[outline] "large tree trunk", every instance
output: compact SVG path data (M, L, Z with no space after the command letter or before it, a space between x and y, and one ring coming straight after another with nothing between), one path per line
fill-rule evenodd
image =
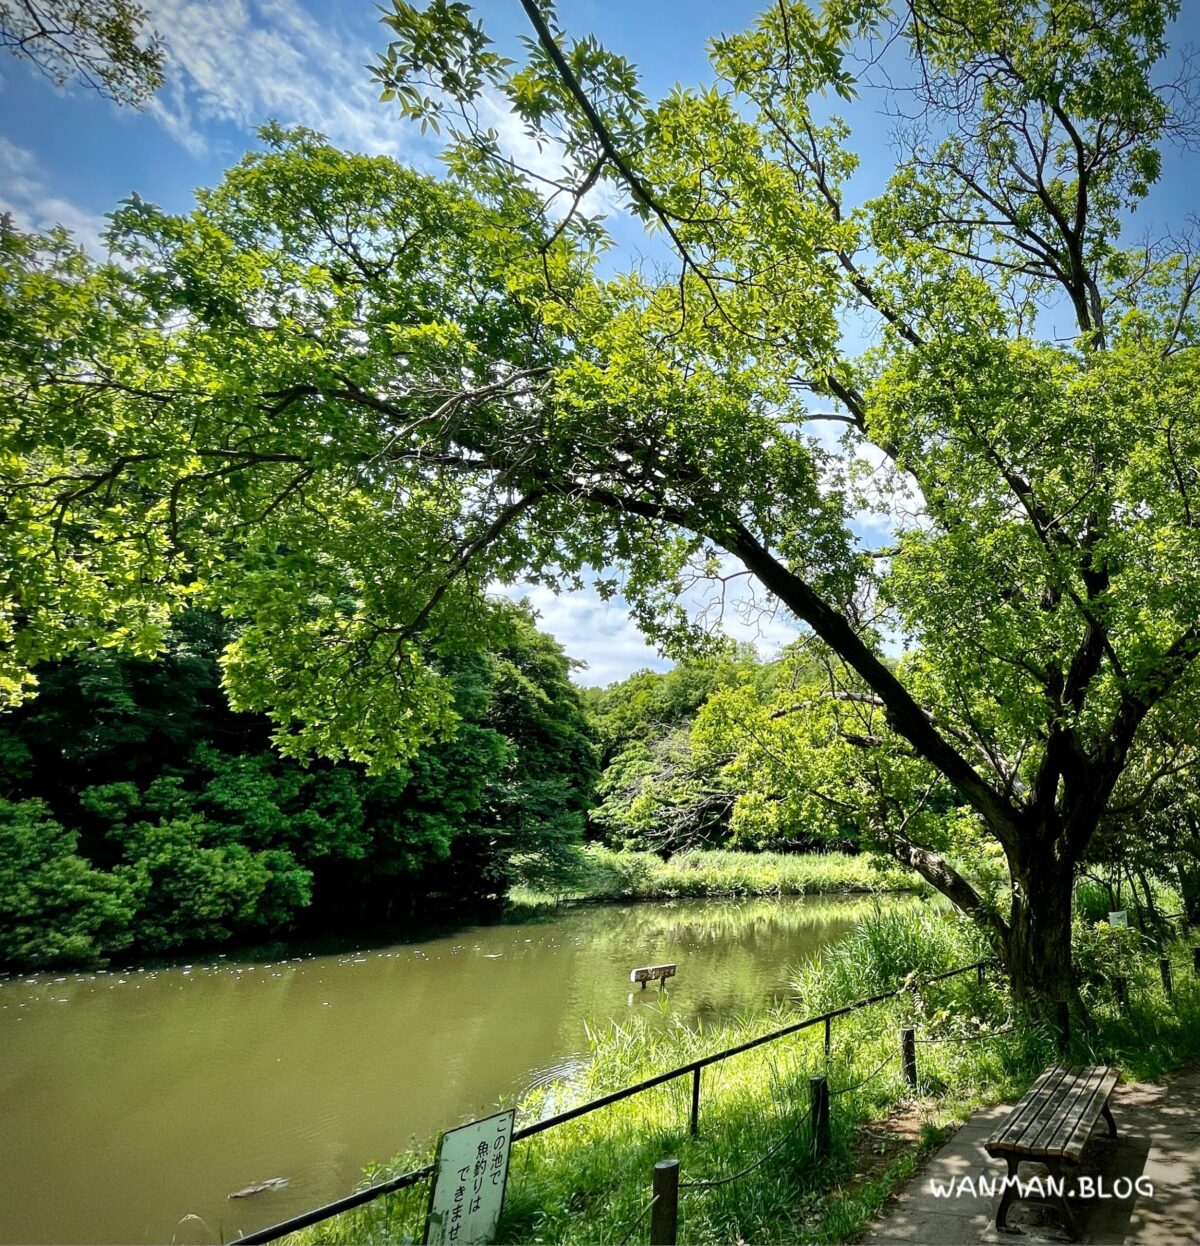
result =
M1059 1003L1066 1002L1074 1015L1083 1020L1083 1010L1073 973L1071 936L1074 869L1071 862L1055 858L1049 852L1014 863L1011 867L1013 890L1008 934L1004 941L1003 954L1014 1000L1040 1019L1055 1020Z
M1192 863L1186 866L1181 864L1178 869L1178 874L1184 915L1188 925L1192 927L1200 926L1200 870Z

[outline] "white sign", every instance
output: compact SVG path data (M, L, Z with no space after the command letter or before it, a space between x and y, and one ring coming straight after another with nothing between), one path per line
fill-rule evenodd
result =
M515 1110L509 1110L443 1133L438 1145L424 1239L428 1246L482 1246L494 1242L506 1184L515 1114Z
M675 964L666 964L662 965L633 969L630 974L630 982L641 982L644 988L646 981L661 980L675 976L677 967Z
M1110 911L1108 917L1108 924L1112 927L1128 928L1128 915L1126 910Z

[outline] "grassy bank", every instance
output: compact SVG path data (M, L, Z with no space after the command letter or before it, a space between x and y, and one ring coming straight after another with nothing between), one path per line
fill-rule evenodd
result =
M653 853L611 849L591 844L583 852L583 865L571 888L553 896L527 889L517 889L509 898L516 904L537 904L564 899L594 901L715 897L876 893L901 891L928 892L928 886L914 872L880 862L876 857L838 853L808 854L755 853L720 850L684 852L665 861Z
M646 1242L650 1171L661 1158L679 1158L683 1181L718 1179L749 1168L738 1180L681 1195L681 1242L840 1242L858 1233L882 1204L894 1182L912 1173L920 1156L978 1104L1018 1094L1041 1067L1055 1057L1055 1036L1034 1026L1013 1026L1007 997L995 974L980 985L973 973L843 1017L834 1024L832 1060L824 1064L820 1027L748 1052L704 1070L699 1138L688 1136L691 1078L684 1077L516 1144L500 1242L596 1243ZM706 1029L657 1032L634 1025L614 1026L592 1036L592 1062L570 1086L541 1091L520 1104L519 1121L529 1121L595 1097L843 1001L895 987L906 978L915 956L921 977L976 959L978 936L953 917L920 910L881 911L796 982L802 1001L794 1011ZM1190 973L1190 952L1175 947L1177 994L1167 1002L1147 960L1133 975L1133 1006L1122 1015L1100 985L1088 986L1096 1030L1076 1041L1073 1060L1113 1060L1131 1077L1151 1076L1200 1053L1200 988ZM418 1241L428 1193L424 1183L295 1236L293 1243ZM827 1071L832 1098L833 1154L819 1164L809 1157L808 1077ZM898 1029L917 1026L920 1087L914 1094L903 1085L896 1057ZM369 1175L373 1181L427 1161L429 1155L412 1153Z

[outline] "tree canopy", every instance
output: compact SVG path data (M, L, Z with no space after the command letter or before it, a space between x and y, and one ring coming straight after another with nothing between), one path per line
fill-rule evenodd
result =
M236 628L208 612L187 611L173 621L164 655L152 662L99 649L42 669L39 698L0 720L0 963L28 966L94 960L124 951L145 955L210 945L234 938L277 938L289 931L380 925L448 903L487 903L518 883L557 887L578 873L578 854L596 771L594 736L562 650L516 606L499 605L508 622L509 638L493 650L458 656L445 668L459 721L452 737L418 750L405 764L370 775L351 763L299 765L270 749L270 725L263 716L231 713L220 688L217 658Z
M423 10L398 2L387 18L394 39L375 70L385 97L449 134L445 183L278 128L186 217L131 200L113 218L119 266L93 266L61 240L4 239L6 695L28 695L31 664L92 643L155 653L171 612L196 601L248 620L222 661L234 704L271 710L279 747L398 763L453 722L452 699L436 661L477 643L496 625L481 602L496 579L575 587L592 567L602 593L623 592L646 635L675 651L704 645L705 629L687 612L687 586L740 565L797 618L829 672L827 692L795 720L835 761L809 769L816 790L860 758L905 805L942 784L1007 859L1013 886L1007 913L992 904L927 839L922 818L892 817L879 841L985 923L1003 948L1020 998L1069 998L1070 881L1135 752L1195 703L1199 599L1196 265L1186 239L1126 245L1121 227L1159 175L1161 143L1190 136L1189 82L1157 83L1175 3L1098 0L906 3L777 4L750 31L713 42L711 82L649 102L631 65L588 38L569 40L548 8L523 0L534 31L522 64L496 54L464 5L436 0ZM895 173L874 201L849 202L853 135L823 102L856 91L859 48L872 39L901 56L908 112ZM600 271L603 226L581 210L603 179L675 252L677 271ZM483 97L501 98L562 161L561 178L523 170L478 119ZM866 549L852 520L869 500L897 517L894 542ZM848 320L872 323L870 347L851 352ZM820 420L845 431L838 448L815 435ZM899 666L883 656L892 634L908 649ZM1065 308L1074 326L1065 341L1049 328Z
M163 83L163 51L158 34L146 31L146 8L129 0L0 0L0 46L27 60L59 86L75 81L118 103L137 107L145 103Z

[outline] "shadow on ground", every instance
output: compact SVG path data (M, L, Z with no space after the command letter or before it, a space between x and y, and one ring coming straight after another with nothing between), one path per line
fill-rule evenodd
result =
M1126 1243L1148 1246L1196 1246L1200 1241L1200 1068L1193 1068L1162 1083L1135 1083L1118 1087L1111 1102L1120 1136L1111 1140L1099 1133L1089 1142L1080 1176L1091 1180L1095 1196L1070 1200L1081 1229L1080 1242L1095 1246L1121 1246ZM862 1240L869 1246L970 1246L974 1243L1051 1242L1071 1241L1058 1211L1035 1203L1014 1202L1008 1218L1010 1233L996 1232L993 1221L1006 1165L987 1156L982 1145L1010 1108L1000 1105L975 1114L935 1155L923 1173L906 1188ZM1021 1183L1047 1174L1041 1166L1022 1165Z

